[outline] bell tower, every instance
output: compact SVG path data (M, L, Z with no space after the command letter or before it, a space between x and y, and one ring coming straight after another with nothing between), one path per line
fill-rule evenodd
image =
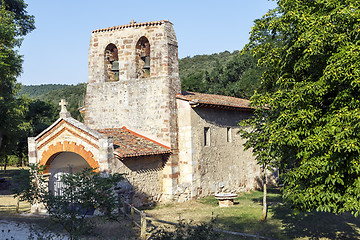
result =
M167 20L139 23L133 21L129 24L102 29L94 30L91 35L89 50L89 70L85 109L85 124L93 129L120 128L124 126L145 136L155 140L177 150L177 112L175 96L181 92L178 68L178 47L176 37L171 23Z

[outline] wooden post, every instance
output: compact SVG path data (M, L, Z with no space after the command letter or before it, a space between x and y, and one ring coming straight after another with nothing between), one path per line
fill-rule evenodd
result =
M134 214L134 206L133 205L129 206L131 207L131 215L132 225L135 226L134 221L135 221Z
M146 240L146 232L147 222L145 213L142 211L140 215L141 217L141 237L140 235L141 240Z
M19 213L20 203L19 197L17 197L17 204L16 209L16 213Z

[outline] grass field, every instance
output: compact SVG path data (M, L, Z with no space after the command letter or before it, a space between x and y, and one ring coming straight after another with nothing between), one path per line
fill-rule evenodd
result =
M217 217L216 224L219 229L252 234L258 233L263 236L279 239L360 239L360 218L356 218L349 214L337 215L326 213L300 213L296 214L283 204L279 190L270 188L268 196L269 207L268 218L266 222L261 222L262 210L262 192L256 191L249 193L242 193L235 201L235 205L227 208L218 208L217 201L214 197L208 197L197 200L193 200L185 203L160 206L145 212L155 218L171 221L175 221L180 218L197 222L207 222L213 217ZM226 239L244 239L242 238L233 238L227 235Z
M249 193L241 193L235 201L235 205L227 208L218 208L217 201L214 197L208 197L183 203L160 205L152 209L145 210L146 214L155 218L175 222L180 219L191 220L195 223L204 222L209 222L212 217L217 217L216 226L220 229L252 234L258 233L262 236L270 237L278 239L360 239L360 218L356 218L349 214L337 215L326 213L300 213L296 214L289 209L282 201L279 189L270 189L268 192L268 199L269 207L268 218L266 222L261 222L262 208L262 192L258 191L254 191ZM0 189L0 219L22 223L34 224L41 227L49 227L49 219L46 217L35 217L20 213L28 213L30 209L30 205L26 203L20 203L19 213L16 213L16 208L17 200L13 198L10 188ZM98 221L96 231L98 235L89 239L137 239L139 232L138 228L133 228L130 222L126 218L119 222L103 223L100 218L94 221ZM1 171L0 176L10 181L14 175L19 173L19 168L9 168L6 174ZM228 235L220 239L245 239L232 237Z
M20 169L15 167L7 167L7 171L5 174L1 168L0 174L0 178L3 178L7 181L4 183L0 183L0 212L2 216L3 217L1 218L14 216L16 213L16 208L18 201L14 197L11 190L12 184L12 177L20 173ZM22 213L29 212L30 208L30 203L20 202L19 205L19 213Z

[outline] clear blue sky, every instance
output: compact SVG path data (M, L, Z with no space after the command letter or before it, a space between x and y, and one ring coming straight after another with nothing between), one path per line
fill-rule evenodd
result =
M178 40L180 58L197 55L239 50L248 42L249 33L254 20L263 16L268 10L276 7L276 2L264 0L146 0L63 0L24 0L28 5L28 13L34 15L36 28L33 32L26 36L20 49L20 53L24 56L23 75L17 80L24 85L32 85L53 83L54 84L74 84L87 82L88 49L91 31L96 29L127 24L133 19L138 22L143 22L161 20L171 20Z

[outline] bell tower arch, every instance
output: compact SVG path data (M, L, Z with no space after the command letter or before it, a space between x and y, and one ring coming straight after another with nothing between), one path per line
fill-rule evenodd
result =
M108 82L114 82L119 80L119 67L118 54L118 50L116 46L113 44L111 43L106 46L104 56L105 77L105 81Z
M145 78L150 77L150 63L151 59L150 52L150 45L149 41L146 37L142 36L137 42L136 47L136 77L139 78Z

